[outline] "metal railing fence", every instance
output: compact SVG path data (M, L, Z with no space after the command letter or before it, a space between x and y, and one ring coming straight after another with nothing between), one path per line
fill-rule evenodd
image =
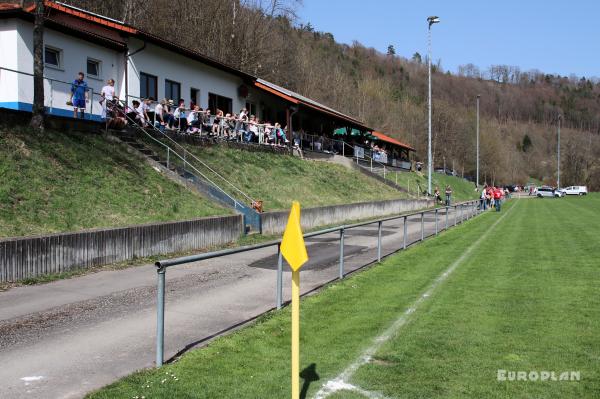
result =
M382 228L386 222L402 220L403 236L402 243L392 253L405 249L409 245L426 240L424 219L426 214L435 214L435 229L432 235L436 235L440 232L451 227L449 217L450 210L454 213L453 227L484 212L478 206L480 200L473 200L444 207L424 210L417 212L373 220L354 224L338 226L304 234L304 239L339 232L339 246L338 279L343 279L346 274L344 266L344 239L347 231L359 227L377 224L377 243L376 262L380 262L382 258ZM164 362L165 298L166 273L168 268L180 265L271 247L277 247L277 269L275 303L275 308L280 310L283 306L283 258L280 250L281 240L276 240L258 244L165 260L156 262L157 280L157 328L156 351L156 367L161 367ZM420 230L420 238L412 242L407 242L409 218L419 216ZM439 215L441 209L445 215L445 228L440 230ZM332 281L326 281L321 286Z
M72 82L69 82L44 76L44 91L48 94L44 96L44 105L48 110L50 114L54 114L61 110L65 115L72 114L73 110L72 106L66 104L71 95L71 90ZM95 91L93 87L88 86L86 92L88 100L86 103L85 113L86 115L85 119L91 119L94 117L101 118L103 109L102 105L98 101L101 97L99 92ZM24 102L33 104L33 80L29 89L17 83L17 88L15 93L4 93L3 98L15 98L16 102ZM3 90L10 90L10 75L15 74L17 78L20 75L33 79L34 74L0 66L0 87Z

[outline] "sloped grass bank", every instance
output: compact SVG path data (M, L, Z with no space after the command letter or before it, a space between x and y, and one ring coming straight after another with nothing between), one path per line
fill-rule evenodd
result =
M0 126L0 237L53 233L99 227L114 227L140 223L181 220L214 215L230 214L228 210L220 207L162 176L136 156L128 153L123 145L109 141L100 135L92 134L72 134L48 131L43 134L36 134L25 128Z
M304 160L291 156L259 151L250 151L218 145L203 147L187 145L189 150L247 194L256 199L263 200L265 211L289 209L292 200L297 200L305 207L311 207L403 198L407 198L406 194L401 192L363 174L340 165L320 161Z

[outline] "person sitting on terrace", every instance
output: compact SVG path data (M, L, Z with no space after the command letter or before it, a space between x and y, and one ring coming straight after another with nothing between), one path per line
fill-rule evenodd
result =
M212 127L210 121L210 111L208 108L204 111L201 107L199 115L201 122L202 127L202 131L206 132L207 134L210 133Z
M237 116L238 115L234 114L233 115L228 113L226 116L227 122L227 127L228 135L230 139L235 139L236 137L236 130L235 132L236 126L236 122Z
M279 123L275 123L275 140L277 145L283 145L288 142L286 135L284 131Z
M212 135L218 136L219 135L220 125L221 120L223 117L223 111L217 108L215 117L213 121L212 128Z
M165 106L166 113L169 115L168 118L170 121L166 128L169 130L173 130L173 127L175 123L175 115L174 117L175 106L173 100L169 99L168 99Z
M196 105L195 105L191 111L190 111L188 116L187 119L188 128L191 133L195 133L199 131L201 127L201 122L199 116L200 107Z
M314 146L314 150L316 151L320 151L322 150L323 140L324 142L324 138L322 135L318 137L316 141L315 139Z
M182 99L180 99L178 105L175 110L173 114L174 118L178 125L180 131L185 131L187 128L187 121L186 116L185 101Z
M248 126L248 138L247 142L251 142L256 140L258 136L258 128L257 124L258 122L255 116L251 115Z
M180 131L184 131L187 127L187 122L185 110L185 101L181 98L177 104L177 106L173 112L173 118L175 118L175 122Z
M153 97L149 97L143 101L142 106L144 111L144 115L145 119L148 124L152 124L155 119L155 110L152 108L154 103L154 99Z
M155 110L155 118L154 127L158 129L162 132L164 132L166 124L165 119L165 108L166 100L162 100L156 105Z
M106 100L106 111L107 129L123 130L127 126L127 121L124 110L120 105L117 99L114 97L110 100Z
M144 123L143 114L140 103L137 99L132 101L132 106L126 109L126 114L128 121L132 124L137 124L143 127L145 122Z
M269 121L266 121L264 124L264 136L263 143L266 144L270 144L272 141L272 133L273 127Z

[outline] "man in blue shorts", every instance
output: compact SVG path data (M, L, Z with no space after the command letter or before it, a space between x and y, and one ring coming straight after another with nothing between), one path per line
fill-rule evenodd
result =
M71 89L71 97L70 101L74 108L74 118L78 118L78 111L81 110L81 118L83 119L85 115L86 104L87 96L88 96L87 89L87 84L84 80L84 75L83 71L78 73L78 78L72 82Z

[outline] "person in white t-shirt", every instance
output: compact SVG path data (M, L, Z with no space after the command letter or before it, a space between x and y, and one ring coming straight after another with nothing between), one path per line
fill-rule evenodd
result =
M114 79L108 79L107 85L102 88L100 94L101 96L100 103L102 107L102 118L106 118L107 102L112 101L115 97L115 89L114 85L115 83Z

